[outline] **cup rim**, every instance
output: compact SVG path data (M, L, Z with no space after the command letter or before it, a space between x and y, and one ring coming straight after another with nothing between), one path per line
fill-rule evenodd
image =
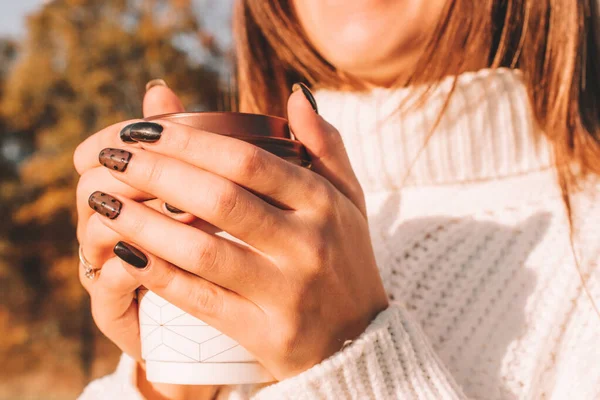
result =
M225 111L199 111L193 112L186 111L182 112L167 113L151 116L144 118L145 120L152 120L165 118L170 117L180 117L191 116L200 114L205 115L220 115L224 114L231 115L248 116L275 119L287 124L289 124L288 120L284 118L276 116L266 114L250 113L243 112Z

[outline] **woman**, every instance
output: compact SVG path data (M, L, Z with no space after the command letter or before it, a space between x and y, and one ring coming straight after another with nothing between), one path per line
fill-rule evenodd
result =
M75 153L75 165L82 176L78 192L79 236L85 256L103 272L94 280L80 278L91 296L95 322L125 353L115 373L91 384L81 398L226 398L429 399L598 398L600 394L600 317L593 301L600 299L597 271L600 207L594 199L600 167L598 131L598 69L592 1L545 0L483 1L247 1L239 1L235 21L242 111L288 116L292 128L313 157L313 171L301 169L241 142L163 121L139 131L129 121L105 129L84 142ZM280 382L267 387L202 387L155 385L145 381L140 355L134 292L141 284L232 337L252 352ZM180 103L167 87L155 84L145 95L145 116L182 110ZM240 250L197 228L195 216L236 236L257 250ZM117 171L103 169L96 156L105 147L128 151ZM96 213L88 207L88 196L100 189L116 202ZM303 81L316 88L316 102L307 87L290 94L292 83ZM270 206L249 191L272 197L287 210Z

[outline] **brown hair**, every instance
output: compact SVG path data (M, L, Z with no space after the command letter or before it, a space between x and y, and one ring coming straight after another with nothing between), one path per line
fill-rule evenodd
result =
M598 132L600 121L600 105L597 99L600 95L598 48L593 31L596 1L548 0L482 0L476 1L454 0L448 2L437 27L430 39L410 79L397 85L429 83L431 88L444 77L482 68L510 67L520 69L529 92L536 118L542 130L553 143L557 164L562 166L566 181L573 183L572 176L581 176L588 172L600 173L600 139ZM234 25L238 63L237 75L241 110L284 116L286 103L293 83L302 80L310 85L342 90L365 90L364 86L358 81L342 73L320 56L304 35L290 2L285 0L239 0L234 14ZM570 166L575 166L577 173L572 175Z
M520 68L529 93L534 113L541 130L551 142L569 220L572 226L572 212L569 194L587 174L600 174L600 87L599 38L593 34L600 30L596 0L453 0L447 2L437 27L428 41L411 77L396 86L427 83L431 90L444 77L484 68ZM365 90L362 84L339 71L320 56L304 35L289 0L240 0L237 5L234 22L238 60L238 81L241 110L284 116L286 103L293 81L304 81L310 85L342 90Z

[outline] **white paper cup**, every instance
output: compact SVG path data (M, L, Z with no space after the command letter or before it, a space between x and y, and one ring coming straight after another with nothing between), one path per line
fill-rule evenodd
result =
M235 341L207 324L171 304L156 294L146 289L138 289L140 333L141 337L142 357L145 361L147 378L151 382L198 385L227 385L272 382L274 378L264 369L250 353Z

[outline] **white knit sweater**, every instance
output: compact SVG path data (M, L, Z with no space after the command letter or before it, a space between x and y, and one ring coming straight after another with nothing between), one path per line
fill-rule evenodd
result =
M372 238L381 275L392 305L374 320L365 333L350 346L300 375L265 388L233 387L221 393L220 398L294 399L600 399L600 320L582 286L570 246L568 224L552 163L550 147L536 127L519 73L508 70L484 70L460 76L449 107L426 147L422 145L452 84L452 78L442 82L424 110L398 113L399 104L414 88L396 90L376 89L367 95L321 91L316 94L321 114L341 131L355 170L366 194ZM599 186L593 181L575 199L576 249L591 296L600 304L600 275L595 267L600 257L600 203L595 198ZM140 399L132 384L133 362L125 355L115 373L90 384L81 399Z

